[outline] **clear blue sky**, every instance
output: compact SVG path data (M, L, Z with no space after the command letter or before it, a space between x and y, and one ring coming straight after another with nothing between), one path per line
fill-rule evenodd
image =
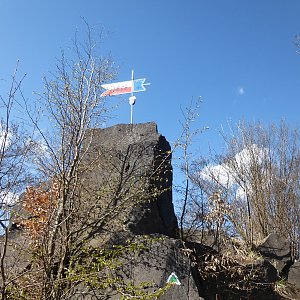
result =
M109 51L120 68L117 80L121 81L130 79L131 69L134 68L136 78L146 77L151 84L144 93L137 94L137 101L134 118L136 122L156 121L158 125L159 131L172 141L180 134L180 126L178 121L181 117L180 107L186 107L192 98L201 95L204 101L200 113L199 126L209 126L211 129L197 139L198 146L205 148L208 142L219 147L217 130L229 120L236 121L243 118L250 121L276 122L283 118L292 125L298 125L300 112L300 58L293 43L295 35L300 34L300 0L188 0L184 1L168 0L154 0L150 1L134 0L58 0L45 1L39 0L0 0L0 78L8 79L18 59L21 63L20 72L28 74L23 86L26 96L30 99L32 91L40 91L42 86L41 77L54 69L55 57L59 57L60 49L69 45L76 28L83 27L82 16L91 24L101 25L111 33L104 40L103 49L105 53ZM126 95L122 104L115 113L116 117L109 121L108 125L130 122L130 110Z

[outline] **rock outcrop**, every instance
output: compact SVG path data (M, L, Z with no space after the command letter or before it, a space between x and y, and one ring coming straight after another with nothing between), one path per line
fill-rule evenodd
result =
M103 129L95 129L90 131L90 135L86 142L86 147L88 143L88 164L97 161L97 166L90 171L87 179L90 185L101 186L111 186L113 181L115 186L120 186L119 190L114 189L114 193L120 192L119 198L126 198L136 202L132 208L128 202L124 209L123 228L134 234L145 234L160 233L174 238L177 234L177 221L174 211L172 200L172 179L171 148L165 137L157 132L157 128L155 123L147 123L145 124L130 124L116 125L112 127ZM118 227L118 232L122 229Z
M183 243L177 239L177 222L172 201L172 179L171 148L165 137L157 132L157 127L155 123L147 123L145 124L135 124L117 125L109 128L92 130L90 137L87 141L88 145L88 161L97 161L97 167L93 168L88 174L87 180L95 185L101 183L105 185L108 184L107 178L113 179L117 175L124 191L128 181L128 191L120 194L124 197L130 197L130 193L136 194L143 198L133 206L124 208L122 226L116 225L113 235L113 242L120 241L119 236L129 238L134 243L139 243L142 239L146 247L134 256L130 253L122 258L122 276L125 280L138 286L144 282L150 283L151 287L144 290L151 293L157 289L166 287L168 278L173 272L177 275L181 285L171 285L160 299L170 300L174 299L201 299L196 284L192 275L192 269L188 258L184 253ZM107 296L111 299L119 299L120 295L115 295L113 290ZM92 242L93 246L98 246L97 235ZM132 185L131 178L139 178ZM142 188L143 195L139 195Z
M278 235L270 235L256 248L263 258L245 263L218 251L214 244L214 239L209 238L183 242L178 238L177 222L172 201L172 179L171 148L165 137L158 133L156 123L117 125L109 128L89 130L84 146L86 153L83 165L85 169L83 181L85 190L78 196L82 210L89 209L89 216L95 218L95 225L98 217L105 219L105 212L109 212L110 218L86 233L89 247L97 251L103 247L122 246L129 240L132 245L138 245L134 251L124 251L118 259L121 265L115 270L125 283L129 283L142 289L142 293L154 293L162 289L166 291L158 298L165 300L206 300L275 299L285 299L274 291L275 282L284 274L290 283L300 287L300 264L296 262L292 265L289 242ZM92 290L89 284L79 279L77 291L71 299L80 300L105 299L115 300L120 299L120 291L115 288ZM30 267L30 260L20 257L18 261L13 254L13 247L8 247L9 267L23 270ZM22 242L25 248L27 242L20 229L10 232L11 239ZM177 284L167 285L171 275L178 279ZM90 206L95 199L102 200L96 205Z
M279 276L285 276L288 269L291 264L292 264L291 249L289 241L281 235L272 233L267 236L257 247L257 249L261 255L271 262L277 270Z
M112 166L119 166L119 170L114 170L122 180L128 176L139 178L140 183L143 182L144 192L150 198L127 209L124 215L123 228L116 227L115 236L125 235L135 242L145 235L155 236L156 241L147 243L147 247L133 256L129 254L122 259L122 277L138 286L143 282L150 282L154 285L144 290L151 292L166 286L167 280L172 273L176 274L181 284L171 286L160 299L170 300L175 299L189 300L204 299L236 299L254 297L261 299L281 299L274 294L273 287L278 278L276 269L268 259L264 259L247 264L242 264L219 253L211 247L198 243L183 243L176 238L177 225L172 202L172 184L171 149L164 137L157 133L156 125L152 122L147 124L125 125L118 125L105 129L92 130L89 148L89 158L92 162L96 157L100 157L100 163L90 174L88 180L95 183L106 182L106 177L113 178ZM279 249L274 255L278 258L284 258L289 255L284 245L283 249ZM274 245L269 241L261 245L261 251L271 249ZM108 298L114 300L119 298L112 290ZM144 182L145 178L149 179Z

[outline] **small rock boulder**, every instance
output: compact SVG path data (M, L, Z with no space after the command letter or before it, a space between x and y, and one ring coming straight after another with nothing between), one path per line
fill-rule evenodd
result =
M300 261L296 261L290 268L288 274L288 282L295 285L296 287L300 289Z

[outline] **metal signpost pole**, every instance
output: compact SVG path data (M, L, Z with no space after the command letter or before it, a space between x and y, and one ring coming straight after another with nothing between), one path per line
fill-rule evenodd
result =
M136 97L134 95L134 70L132 70L131 85L131 96L129 98L129 103L131 107L131 123L129 124L133 124L133 106L135 103Z

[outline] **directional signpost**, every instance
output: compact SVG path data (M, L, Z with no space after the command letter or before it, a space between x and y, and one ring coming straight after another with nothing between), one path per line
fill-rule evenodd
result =
M131 125L133 122L133 105L135 104L136 98L133 93L139 92L146 91L146 90L145 86L151 84L149 83L145 83L146 79L145 78L139 79L134 80L134 72L132 69L132 76L131 80L127 81L120 82L100 85L100 86L106 90L101 94L101 97L118 95L131 93L130 94L132 95L129 97L129 103L131 107Z

